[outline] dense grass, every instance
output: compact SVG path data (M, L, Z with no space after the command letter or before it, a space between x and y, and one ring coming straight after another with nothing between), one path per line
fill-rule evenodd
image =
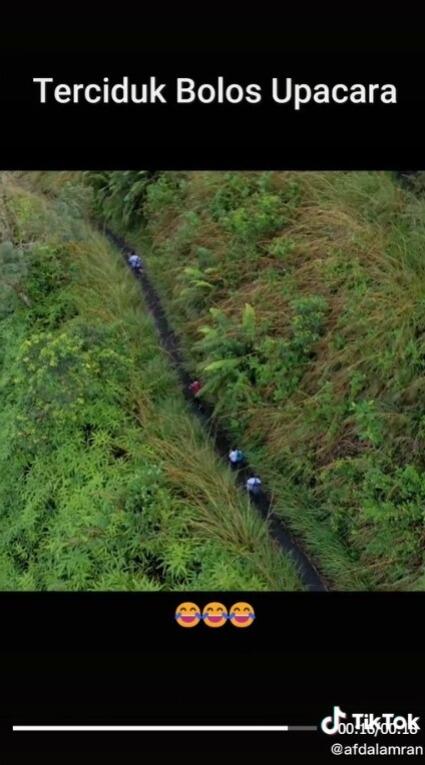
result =
M419 589L424 587L425 421L425 200L402 188L390 173L164 173L143 183L143 194L133 206L127 190L124 200L119 190L141 182L137 173L87 175L95 190L95 209L141 246L173 321L183 339L189 367L205 379L204 394L273 491L275 507L303 539L337 588Z
M118 253L87 225L82 215L90 197L75 177L59 173L37 178L55 193L50 200L22 185L12 174L1 174L0 224L2 233L0 299L0 588L41 590L112 589L300 589L294 567L271 542L266 527L237 488L228 468L217 459L210 441L187 408L170 365L159 345L153 324L144 307L138 287L125 268Z

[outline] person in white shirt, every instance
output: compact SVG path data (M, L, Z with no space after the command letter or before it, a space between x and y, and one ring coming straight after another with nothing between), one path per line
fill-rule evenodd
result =
M254 475L249 478L246 483L246 488L249 493L254 495L258 495L260 493L262 484L261 480L258 476Z
M242 451L236 448L232 448L228 456L229 461L231 469L235 469L240 468L244 460L244 455Z
M137 254L133 253L133 254L129 256L128 260L129 264L134 271L141 271L142 269L142 262L140 258Z

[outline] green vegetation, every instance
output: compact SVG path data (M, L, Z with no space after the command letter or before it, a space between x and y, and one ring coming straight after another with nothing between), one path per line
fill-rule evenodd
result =
M237 488L230 470L216 457L211 442L188 409L167 358L163 352L137 286L116 251L85 222L84 214L93 213L93 196L78 176L63 173L18 175L2 173L0 191L0 404L0 589L23 590L301 589L295 569L270 540L267 528ZM127 222L126 200L118 196ZM132 204L141 202L137 191L131 196ZM49 191L50 200L39 191Z
M418 177L416 193L400 185L390 172L282 173L163 173L151 177L136 173L86 173L85 180L94 189L95 209L143 250L151 274L183 342L189 369L205 379L204 394L273 492L274 507L299 536L337 589L424 589L425 495L425 203Z

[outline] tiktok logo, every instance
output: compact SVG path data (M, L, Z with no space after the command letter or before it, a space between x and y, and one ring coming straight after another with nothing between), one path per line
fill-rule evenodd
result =
M347 714L341 710L340 706L333 706L333 714L326 717L321 721L321 730L328 735L334 735L337 733L341 735L349 735L356 734L366 735L389 734L391 735L403 733L410 734L416 734L420 729L418 716L414 717L411 712L406 716L386 712L379 715L372 713L351 713L351 721L347 722L341 722L347 718Z
M321 727L322 731L328 735L334 735L339 732L339 728L341 721L347 717L346 713L342 711L339 706L334 706L333 711L333 715L324 718L321 723Z

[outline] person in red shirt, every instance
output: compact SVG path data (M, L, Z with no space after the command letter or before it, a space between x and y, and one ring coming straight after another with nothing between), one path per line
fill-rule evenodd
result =
M194 380L189 386L190 391L193 395L197 395L200 391L202 387L202 383L198 380Z

